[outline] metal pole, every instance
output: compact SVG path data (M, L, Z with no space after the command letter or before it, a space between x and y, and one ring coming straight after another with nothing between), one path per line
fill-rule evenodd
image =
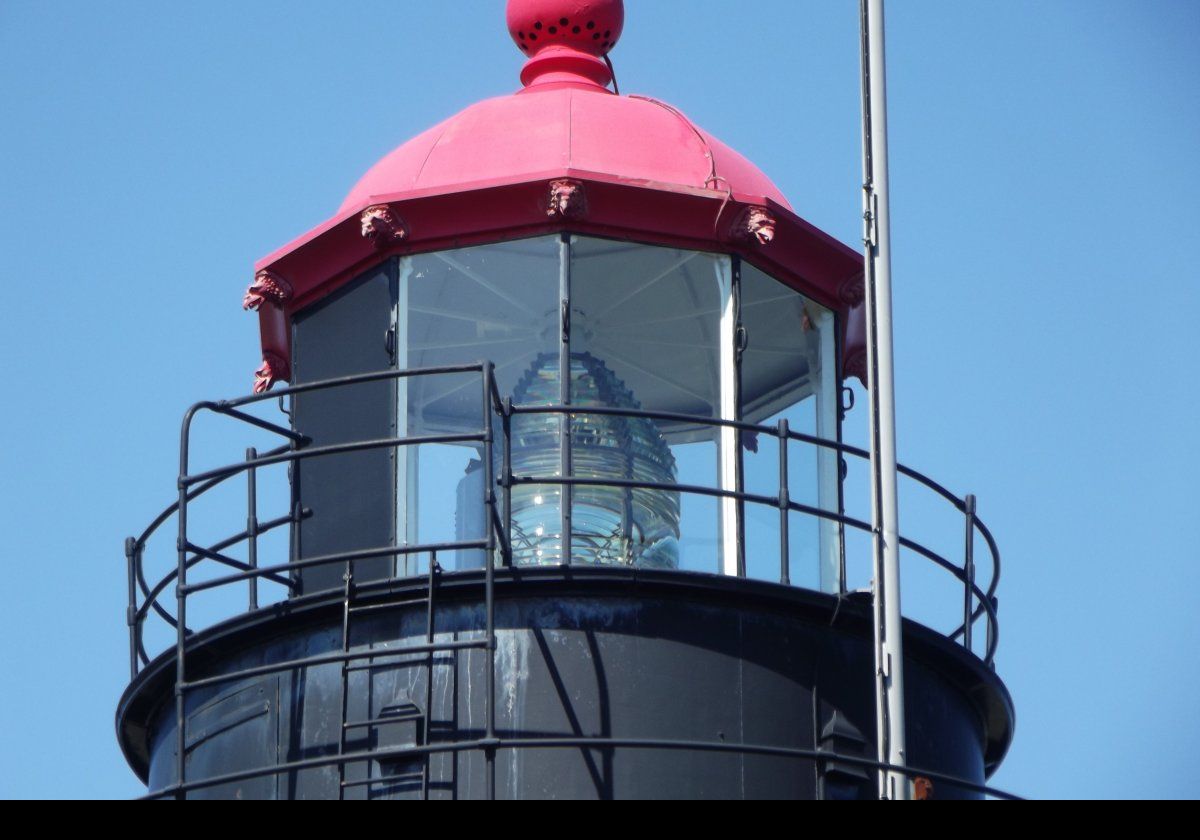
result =
M903 655L900 586L894 384L893 380L890 245L884 25L884 0L860 0L862 77L864 238L872 480L872 508L874 571L873 578L878 760L898 767L906 764ZM880 798L909 800L909 783L900 772L884 770L879 773Z

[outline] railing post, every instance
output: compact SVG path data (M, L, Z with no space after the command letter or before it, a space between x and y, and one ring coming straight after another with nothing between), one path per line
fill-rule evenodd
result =
M431 721L433 702L433 690L434 670L436 662L436 653L433 649L435 633L434 597L439 569L436 551L431 551L428 564L426 645L428 646L425 697L422 726L422 744L428 747L431 742ZM422 800L428 800L431 777L431 766L434 755L430 752L425 754L422 779Z
M176 763L177 799L185 799L186 731L185 696L186 673L185 663L187 574L187 553L188 549L187 516L190 424L193 413L189 411L185 418L181 434L180 469L177 485L179 495L177 515L177 565L176 588L177 607L176 614L176 670L174 691L176 724Z
M992 596L990 602L992 609L992 615L987 622L985 632L986 652L986 663L991 670L995 671L995 663L993 654L994 640L994 635L996 631L996 624L998 621L998 596Z
M349 702L348 696L350 675L349 670L350 665L349 652L351 646L350 629L351 602L354 596L354 579L352 562L348 560L344 564L343 585L343 603L341 652L343 656L341 663L341 713L339 730L338 757L339 800L345 799L346 781L346 743ZM368 705L368 718L371 710Z
M788 459L789 439L789 425L786 418L782 418L778 421L779 471L779 489L778 502L780 514L780 582L785 585L790 585L790 541L789 534L790 504Z
M484 501L486 526L485 607L488 659L486 677L486 744L485 748L487 799L495 800L496 712L495 684L496 654L494 587L495 539L494 527L495 501L493 470L493 431L490 401L493 370L491 362L485 360L482 364L483 382L483 433L484 443L483 474L485 493Z
M129 631L131 681L138 676L137 614L136 591L136 573L135 568L138 550L136 538L128 537L125 541L125 551L127 570L128 601L126 615L126 621Z
M972 494L967 494L964 500L965 530L964 574L964 623L963 644L966 649L972 650L972 636L975 572L973 552L976 510L976 497Z
M511 441L513 405L511 397L505 397L502 406L502 430L504 435L503 452L503 472L502 485L504 489L503 523L506 549L505 565L510 568L514 565L512 541L512 488L513 484L512 467L512 445Z
M248 540L247 547L247 562L252 570L257 569L257 557L259 525L257 514L257 492L256 469L253 465L247 469L247 521L246 528ZM248 607L251 612L258 608L258 578L255 574L248 577ZM257 458L257 450L252 447L246 450L246 460L252 464Z
M558 413L560 425L560 477L565 480L573 476L572 415L570 411L572 400L571 388L572 376L571 341L571 235L564 232L560 242L559 261L559 292L561 312L559 358L559 402L563 410ZM573 487L567 480L559 485L560 515L560 563L570 566L573 561Z

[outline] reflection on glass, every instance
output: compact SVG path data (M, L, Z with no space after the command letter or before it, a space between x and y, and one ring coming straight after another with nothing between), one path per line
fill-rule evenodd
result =
M693 485L778 497L780 444L772 437L673 417L655 420L586 411L591 406L770 424L786 417L794 431L829 439L837 438L836 324L831 312L748 264L741 263L737 289L732 257L578 236L551 236L400 258L394 324L397 367L410 369L492 361L500 394L520 406L570 405L575 415L519 413L510 419L512 471L527 480L511 488L513 562L518 565L592 564L681 569L781 580L779 510L730 498L681 492L675 487ZM397 532L409 544L467 542L487 535L483 448L474 442L401 448L396 452ZM478 374L402 378L397 384L397 435L478 434L485 402ZM794 512L789 519L788 578L797 584L835 592L840 584L840 530L837 523ZM830 512L839 508L838 453L794 441L788 445L790 498ZM477 569L486 563L483 550L469 549L441 562ZM495 420L494 473L502 474L503 427ZM594 486L589 480L647 483L654 487ZM556 484L565 474L581 484Z
M679 493L661 489L579 485L572 487L571 563L675 568L678 564ZM570 420L571 474L578 479L615 479L657 484L675 484L675 461L655 423L647 419L600 414L575 414ZM562 521L559 489L546 486L517 486L512 493L512 533L514 562L520 565L562 564ZM513 430L512 457L515 475L546 476L561 474L560 419L551 414L529 415ZM571 405L640 409L637 399L602 361L588 353L571 354ZM542 354L519 382L514 395L517 405L537 405L557 402L561 387L558 355Z
M623 387L588 390L572 382L572 403L623 407L632 401L648 410L692 415L705 418L734 417L733 376L722 377L724 344L732 358L731 260L727 256L576 236L572 238L570 282L570 358L595 360ZM686 470L704 474L699 485L733 487L734 438L718 428L674 419L642 424L640 436L656 454L635 462L633 468L666 473L668 463L671 484ZM728 547L736 533L736 504L701 500L699 496L670 493L670 514L654 514L651 519L674 531L669 567L717 572L716 554L731 559L737 551ZM589 515L589 488L575 487L573 509L575 554L587 554L593 535L580 530ZM664 499L647 499L647 511L665 510ZM636 507L647 493L639 490L631 494ZM640 562L661 566L657 554ZM623 477L615 463L604 469ZM580 458L575 455L575 472L580 474ZM640 482L661 480L634 475ZM573 440L573 456L581 445ZM700 465L696 457L712 458Z
M406 369L493 362L501 393L510 395L519 377L541 353L557 351L560 237L551 236L410 256L401 258L394 325L397 368ZM397 452L397 533L409 545L478 540L485 535L482 447L473 443L399 448ZM403 436L429 434L476 434L482 429L484 403L479 373L417 377L398 380L398 435ZM439 558L443 565L462 569L483 567L485 558L482 550L462 550L453 558ZM418 573L422 567L413 562L406 566L408 573Z

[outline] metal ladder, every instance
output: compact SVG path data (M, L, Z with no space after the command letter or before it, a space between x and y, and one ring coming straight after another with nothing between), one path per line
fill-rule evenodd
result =
M351 620L355 615L395 608L401 604L396 599L358 605L351 561L347 562L344 574L342 634L341 707L338 755L342 759L346 754L349 733L360 730L376 730L381 727L415 723L417 731L416 746L429 746L431 741L433 688L435 658L439 652L461 650L464 646L460 641L441 645L435 644L435 591L442 570L435 550L430 552L425 598L417 602L423 601L426 609L425 644L416 650L402 649L377 653L365 650L359 658L351 654ZM411 699L383 707L378 717L352 721L347 719L350 693L350 674L357 671L371 673L384 668L408 668L413 666L424 667L424 708ZM346 780L347 761L340 760L338 764L339 799L344 799L347 789L365 787L369 790L377 785L386 789L420 782L421 799L429 800L432 751L422 754L422 768L418 771L372 776L369 759L365 779ZM376 656L403 657L385 662L375 662ZM415 662L408 658L417 653L425 653L420 662ZM475 646L483 647L487 640L482 640Z

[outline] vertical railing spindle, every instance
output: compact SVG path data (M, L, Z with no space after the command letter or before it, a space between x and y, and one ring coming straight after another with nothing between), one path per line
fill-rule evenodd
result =
M257 489L256 468L252 465L247 468L247 522L246 527L248 540L247 545L247 561L252 571L257 568L259 526L257 514ZM251 574L248 578L248 610L253 611L258 608L258 576ZM257 450L252 447L246 450L246 461L252 464L257 458Z
M790 541L789 534L790 504L788 454L789 444L789 425L786 418L781 418L778 422L779 470L779 489L778 502L780 514L780 582L785 585L790 585Z
M514 564L512 540L512 488L513 484L512 465L512 442L511 444L513 406L511 397L506 397L503 402L502 409L502 430L504 435L503 450L503 475L502 479L504 491L503 523L506 549L505 565L511 568Z
M423 722L422 745L429 746L431 739L431 722L433 698L433 683L436 652L432 649L435 634L434 619L434 592L436 584L436 576L439 570L436 551L430 551L427 587L427 610L426 643L431 648L428 652L425 693L425 707L423 711ZM422 800L428 800L430 793L432 753L425 753L422 780Z
M174 692L176 724L176 765L177 799L185 799L186 728L185 699L186 672L185 665L187 570L187 553L188 549L187 518L190 425L195 409L186 413L181 432L179 475L177 483L179 497L177 513L177 566L176 589L177 606L176 617L176 670Z
M974 600L975 569L973 555L976 509L976 497L972 494L967 494L964 501L965 529L964 575L964 623L963 644L966 649L972 650L972 632Z
M127 592L128 598L126 616L126 622L129 630L130 662L131 681L137 677L138 671L137 616L136 589L136 555L138 551L136 538L130 537L125 540L125 552L127 564Z
M495 655L496 651L494 590L495 544L494 522L495 518L495 498L493 472L493 432L490 399L490 386L493 375L492 362L483 362L482 366L483 382L483 437L484 441L483 474L485 493L484 498L486 529L485 604L488 659L486 678L486 743L485 750L488 800L495 799L496 716L495 711Z

